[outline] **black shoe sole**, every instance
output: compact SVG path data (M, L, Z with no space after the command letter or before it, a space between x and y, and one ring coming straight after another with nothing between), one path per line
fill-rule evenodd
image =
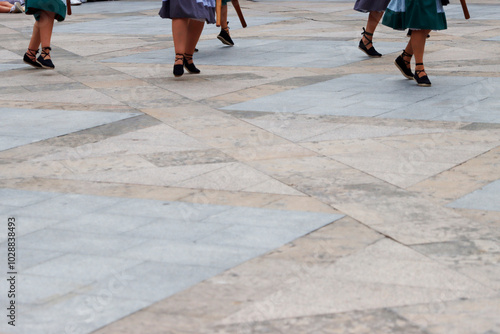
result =
M186 69L188 73L193 74L200 74L201 72L200 70L194 71L190 70L189 68L185 66L184 68Z
M364 49L360 47L357 47L362 51L368 56L374 58L379 58L383 56L381 55L371 55Z
M431 83L429 82L425 83L427 82L419 82L416 77L412 78L416 81L418 86L423 87L431 87ZM423 76L422 78L424 78Z
M221 36L217 36L217 37L223 44L231 46L234 46L234 43L231 43L222 37Z
M43 67L39 66L38 66L30 62L23 60L24 63L29 65L37 69L41 69ZM38 64L37 62L36 64Z
M431 84L419 83L417 81L417 85L421 87L431 87Z

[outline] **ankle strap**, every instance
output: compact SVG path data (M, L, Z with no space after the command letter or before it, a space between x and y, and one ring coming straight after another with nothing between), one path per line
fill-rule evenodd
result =
M417 63L414 65L418 66L422 65L421 66L425 65L422 63Z
M191 60L193 58L193 54L184 53L184 55L183 55L186 60Z
M363 32L360 34L367 36L365 35L372 36L373 36L373 33L370 33L366 31L364 27L363 28Z
M183 57L185 56L181 53L176 53L175 55L175 59L178 60L185 58Z
M408 53L404 50L403 49L402 56L405 57L410 57L410 59L413 55Z
M41 55L44 56L44 57L49 55L51 50L52 50L51 47L42 47Z

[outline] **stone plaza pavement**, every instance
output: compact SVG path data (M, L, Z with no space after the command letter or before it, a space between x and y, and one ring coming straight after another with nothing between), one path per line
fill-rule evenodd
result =
M0 274L1 333L46 334L300 333L371 334L500 334L500 3L496 0L467 0L472 19L465 21L458 0L446 7L449 30L430 33L425 62L433 87L425 88L403 78L392 62L408 42L405 34L380 25L373 41L384 57L371 60L356 48L367 16L352 10L354 1L239 0L249 26L243 30L232 7L229 18L234 47L223 46L217 39L218 27L206 26L194 58L202 74L172 77L174 55L170 21L158 18L159 1L123 1L86 2L64 22L55 24L52 46L55 71L36 70L22 63L34 20L26 15L0 14ZM16 219L15 298L8 298L8 218ZM16 327L9 326L6 309L12 299L16 306Z

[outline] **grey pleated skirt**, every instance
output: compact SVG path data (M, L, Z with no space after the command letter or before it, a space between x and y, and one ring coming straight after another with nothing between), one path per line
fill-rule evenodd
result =
M165 18L185 18L200 19L204 20L208 23L216 23L215 14L215 0L162 0L162 6L159 13L160 17Z
M354 6L354 10L361 12L365 12L363 13L374 11L385 11L390 1L391 0L356 0L356 2Z

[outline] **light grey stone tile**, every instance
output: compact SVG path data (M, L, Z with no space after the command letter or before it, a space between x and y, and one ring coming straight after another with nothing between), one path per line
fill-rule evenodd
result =
M27 191L16 189L10 189L4 188L0 190L0 200L2 205L6 205L16 207L24 207L39 202L57 197L62 195L60 193L50 192L37 192Z
M84 285L71 280L57 277L49 277L21 274L18 275L18 284L20 291L17 301L22 304L49 304L53 300L61 297L71 292L80 288Z
M149 302L140 300L122 299L113 296L105 295L94 297L86 295L70 294L62 297L52 303L50 308L45 305L27 307L20 311L19 317L23 319L19 326L19 330L25 333L39 334L54 333L90 333L101 327L106 325L119 319L126 315L133 313L149 305ZM54 318L54 314L57 314L57 318Z
M6 71L19 69L24 68L28 68L29 66L30 65L18 64L0 64L0 72L2 72Z
M42 220L45 219L56 220L72 219L76 217L103 209L121 201L121 199L117 198L96 196L72 194L65 194L51 199L50 199L16 210L13 214L23 217L31 217Z
M94 255L66 254L66 255L41 263L26 270L22 274L29 275L63 278L79 284L89 284L95 281L98 281L109 276L118 275L123 270L137 265L145 261L137 260L131 258L123 259L123 258Z
M46 229L59 223L60 220L49 218L29 216L29 215L25 216L22 212L22 210L20 214L19 212L20 208L16 208L16 210L13 210L14 214L12 215L16 220L16 236L24 236L34 232Z
M228 224L211 222L210 223L191 221L180 219L159 218L148 224L129 231L123 234L128 236L145 238L150 239L159 239L167 241L197 241L209 235L216 233L221 230L228 228Z
M319 83L224 107L223 110L237 110L282 113L296 113L318 115L353 116L388 118L474 122L498 122L498 111L496 107L498 99L496 92L500 91L500 80L496 78L464 77L456 77L440 76L433 79L436 83L436 89L423 91L412 82L403 82L398 78L389 75L371 74L352 74L346 76ZM308 99L312 89L315 93L315 98ZM383 82L379 85L370 85L366 83ZM345 92L339 96L334 92ZM308 101L306 108L303 101Z
M487 185L449 204L448 203L448 207L457 208L474 209L479 210L496 211L500 211L500 179Z
M65 230L79 232L87 232L101 234L115 235L134 230L141 226L147 225L155 219L151 217L137 216L116 214L98 213L90 213L77 218L54 225L54 229L61 230Z
M23 137L14 136L8 135L10 136L4 135L6 136L0 136L0 151L11 149L11 148L25 145L39 141L37 137L21 136Z
M500 36L497 36L490 38L484 40L489 41L500 41Z
M310 231L307 227L303 227L301 232L299 226L285 227L279 228L273 227L253 226L235 225L222 230L217 231L210 235L199 240L200 243L238 247L264 247L270 249L274 249L283 245L296 239L298 235L302 235L306 233L306 230Z
M102 112L59 110L27 109L0 108L0 136L8 140L12 140L2 144L3 150L23 145L82 130L140 115L137 113L122 113ZM19 139L24 137L24 141Z
M334 221L342 217L342 215L321 213L276 210L266 209L259 209L243 207L234 207L229 210L213 215L202 221L205 223L211 223L215 222L233 225L256 226L282 228L305 228L311 230L318 228Z
M320 44L315 41L304 41L269 39L262 40L250 39L239 39L237 48L226 48L222 54L220 48L213 48L212 41L200 41L197 46L205 51L196 55L196 63L202 65L257 66L288 67L317 67L332 68L363 60L366 58L353 47L351 42L333 41L327 44ZM108 59L104 62L123 63L163 63L164 56L169 53L174 54L173 48L146 52L139 54ZM379 43L387 49L395 51L400 49L397 43L387 42ZM316 50L311 52L310 48Z
M127 299L142 300L152 303L169 297L219 273L221 269L209 267L193 266L156 262L145 262L125 270L120 273L121 281L113 280L113 277L102 279L78 291L78 293L95 296L106 293L112 293L114 297Z
M76 253L86 255L99 255L103 254L108 255L118 252L138 244L145 242L145 239L110 234L84 233L86 232L61 230L50 228L52 229L44 229L18 238L20 244L25 248L46 250L63 252L68 253Z
M34 266L42 264L47 261L55 259L62 256L66 254L65 252L54 251L48 250L33 249L25 248L23 244L18 244L18 249L16 254L17 258L17 267L19 272L23 272L28 269Z
M168 240L152 240L144 244L130 248L115 255L118 257L126 259L133 259L139 261L148 261L168 263L183 265L200 266L215 267L221 269L228 269L233 267L252 258L265 253L267 249L263 247L258 248L238 247L232 247L217 245L202 244L195 242L184 242Z

